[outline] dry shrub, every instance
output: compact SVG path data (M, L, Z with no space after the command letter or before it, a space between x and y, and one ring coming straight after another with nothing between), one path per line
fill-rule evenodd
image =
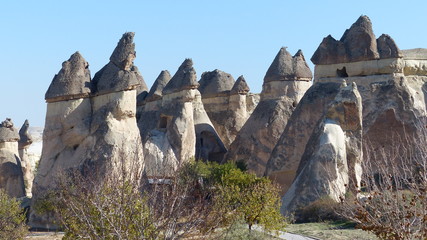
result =
M151 179L151 185L142 175L141 168L137 166L132 168L122 166L121 171L105 172L99 175L85 171L70 171L61 175L58 179L57 188L48 194L43 202L44 209L53 213L58 222L65 232L65 239L181 239L185 238L206 239L226 233L225 229L242 220L248 224L249 228L254 224L258 224L269 230L283 229L284 219L279 213L280 203L279 189L266 178L258 178L254 175L242 171L233 164L218 164L198 162L191 162L180 167L174 177L155 179Z
M315 222L332 221L339 221L346 220L336 211L340 211L340 204L333 200L328 196L324 196L310 204L309 205L297 210L294 214L294 221L297 223Z
M408 137L394 141L394 146L390 150L378 149L367 149L363 165L364 172L362 178L361 189L358 193L356 198L343 200L342 209L340 214L357 223L357 227L363 230L372 232L377 235L380 239L427 239L427 148L427 137L426 128L419 128L417 136Z

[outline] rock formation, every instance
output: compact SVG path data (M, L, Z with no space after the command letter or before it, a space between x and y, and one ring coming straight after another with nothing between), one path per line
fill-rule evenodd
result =
M23 174L25 186L26 196L31 197L32 195L31 193L32 185L34 178L34 173L36 164L33 158L30 157L28 151L29 146L33 143L33 139L29 132L29 124L28 120L26 120L19 131L20 141L19 139L18 146L19 154L21 161L21 163Z
M144 157L146 164L146 172L148 176L170 176L180 164L194 157L208 160L219 161L226 151L222 142L208 116L202 103L200 93L197 89L199 85L192 61L191 59L186 59L171 79L167 71L162 72L157 79L146 98L143 110L140 114L138 125L140 129L144 148Z
M334 99L338 92L341 84L336 82L316 82L307 91L299 103L289 119L284 130L272 152L267 164L265 175L268 176L280 185L283 194L285 193L291 185L296 176L296 173L302 156L305 150L308 141L314 129L326 110L329 103Z
M203 105L204 105L207 113L215 128L223 141L226 148L229 148L238 133L248 118L250 114L247 109L247 99L249 90L250 90L243 76L240 76L236 82L230 74L217 70L203 73L199 82L200 84L199 90L202 96Z
M338 202L341 196L345 194L349 185L350 179L359 186L361 176L362 146L362 104L360 95L355 84L348 86L344 82L339 92L333 101L329 105L323 117L317 125L306 147L305 151L301 160L297 175L293 183L282 199L282 203L281 212L285 214L292 212L313 202L323 197L328 196L333 200Z
M0 127L0 189L3 189L9 196L14 197L25 197L25 191L24 180L21 166L21 162L18 151L18 147L19 135L17 130L13 127L13 123L9 117L5 121L1 122Z
M315 119L319 119L324 109L336 94L337 87L344 78L350 82L355 82L362 98L363 108L363 137L373 149L393 147L398 139L416 133L416 127L422 118L426 116L426 91L424 86L427 79L427 51L419 49L400 51L390 36L383 34L375 42L369 18L362 15L343 36L337 45L325 44L332 37L325 38L311 59L315 63L314 84L301 101L274 150L268 164L266 175L279 181L285 192L294 178L310 135L313 131ZM344 53L337 46L344 45L351 50ZM310 93L318 93L317 96ZM357 53L367 53L365 55Z
M325 47L321 44L311 60L316 64L314 82L339 82L344 76L348 81L357 83L363 102L363 116L364 138L374 148L387 148L393 146L399 138L404 138L409 135L416 134L420 119L426 116L426 90L425 85L427 78L427 52L419 49L401 51L390 36L383 34L375 41L375 37L372 32L372 27L368 17L362 15L343 36L352 49L349 56L353 56L357 53L373 53L354 58L350 58L351 62L335 57L337 53L334 48ZM319 53L326 58L335 59L334 61L324 61L319 58ZM369 41L366 39L369 32ZM347 37L351 33L352 38Z
M288 120L299 101L311 84L311 72L305 61L303 54L300 50L292 57L285 48L281 48L267 72L264 78L264 82L260 101L256 107L252 114L241 129L226 156L225 160L242 161L246 163L249 169L253 171L258 175L264 175L267 162L273 149L280 137L286 125Z
M136 109L137 89L142 79L137 69L132 63L136 55L133 42L134 33L125 33L119 42L110 58L110 62L97 73L91 81L87 62L83 58L78 52L72 55L68 61L64 62L61 70L54 78L46 94L47 110L44 132L42 156L39 164L38 173L35 179L32 192L34 203L45 194L47 190L55 186L56 176L70 169L78 169L84 173L93 175L96 171L102 179L103 173L119 170L122 163L127 167L136 162L138 169L131 169L137 171L143 167L142 156L142 146L136 120ZM33 227L46 228L53 222L48 216L40 216L33 212L30 218L30 222Z

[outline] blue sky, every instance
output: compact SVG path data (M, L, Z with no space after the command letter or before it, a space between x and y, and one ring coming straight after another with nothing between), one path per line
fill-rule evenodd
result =
M426 13L427 1L385 1L381 0L359 1L236 1L226 0L206 1L202 0L160 1L82 1L78 0L68 1L1 1L0 10L1 47L0 60L0 103L0 121L10 116L14 121L16 127L20 127L25 119L29 119L31 126L44 126L46 106L44 95L54 75L60 70L62 62L68 59L73 52L79 51L89 63L92 76L105 64L122 34L127 31L136 32L135 38L137 57L135 64L140 70L149 88L161 70L167 69L173 74L185 58L192 58L199 78L203 72L218 69L231 73L236 80L239 75L244 75L249 84L252 92L260 92L264 75L270 64L281 47L286 46L292 55L301 48L313 71L313 66L309 60L323 38L329 34L338 39L361 14L368 15L373 23L374 32L378 36L383 33L390 34L401 49L418 48L427 48Z

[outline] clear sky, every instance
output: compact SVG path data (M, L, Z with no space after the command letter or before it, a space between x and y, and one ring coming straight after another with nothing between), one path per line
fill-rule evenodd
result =
M161 70L169 70L173 75L185 58L192 58L198 77L205 71L219 69L232 74L236 80L239 75L244 75L250 86L252 92L260 93L265 73L280 48L285 45L293 55L298 49L302 49L312 70L313 66L309 60L323 38L329 34L339 39L345 30L362 14L370 16L376 36L385 33L390 35L401 49L418 48L427 48L427 1L360 0L356 1L306 1L266 0L262 1L210 0L129 1L125 0L107 1L83 0L61 1L57 0L47 1L42 0L36 1L0 1L0 29L1 33L0 73L0 121L10 116L18 129L27 118L32 126L44 126L46 107L44 95L53 77L61 69L61 63L69 58L72 53L79 51L89 63L92 76L108 62L109 57L123 33L129 31L136 32L135 38L137 57L135 61L149 88Z

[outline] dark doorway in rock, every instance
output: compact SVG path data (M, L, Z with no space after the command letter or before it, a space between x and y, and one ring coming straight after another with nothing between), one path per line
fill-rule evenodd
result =
M161 116L160 119L159 124L159 128L162 129L166 129L167 127L168 121L168 117L166 116Z
M201 131L198 135L198 141L196 144L196 158L202 160L206 161L221 162L223 157L226 152L226 150L223 146L219 141L218 137L214 132L208 131Z
M347 70L346 72L346 67L341 68L343 69L337 69L336 74L337 72L337 77L348 77Z

